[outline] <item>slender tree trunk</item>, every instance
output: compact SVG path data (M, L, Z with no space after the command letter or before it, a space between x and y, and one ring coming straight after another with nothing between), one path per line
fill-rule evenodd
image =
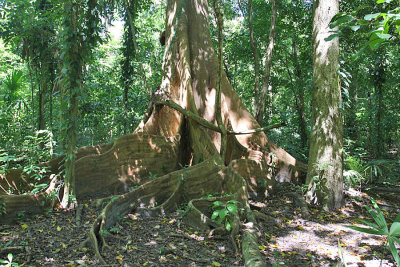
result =
M296 109L298 117L298 129L303 147L307 147L308 138L307 137L307 132L306 128L307 126L304 113L304 87L302 81L302 73L298 58L298 56L296 46L295 38L292 38L292 46L293 60L295 68L296 83L295 84L296 88L294 88L296 93L295 96L295 101Z
M44 109L45 97L45 93L47 88L46 79L42 78L41 86L40 86L38 98L38 130L44 130L45 128Z
M357 118L356 114L357 112L358 90L358 82L360 78L357 69L355 69L352 75L351 85L349 87L349 97L348 102L349 100L350 105L347 118L345 118L345 128L347 129L349 138L353 140L358 140L357 122Z
M27 64L28 65L28 69L30 78L31 92L31 102L32 108L31 106L32 118L32 130L34 130L35 126L35 114L34 97L34 86L32 70L31 63L29 60Z
M123 125L124 123L124 127L123 131L125 135L126 134L128 133L128 98L129 88L130 87L126 86L124 88L123 98L124 106L124 111L123 109L124 117L123 115L124 120Z
M125 23L124 26L123 45L122 50L123 58L121 63L122 65L121 82L123 86L123 104L124 108L123 113L124 118L123 127L124 134L128 134L130 132L129 127L128 114L129 90L132 85L132 81L134 77L134 71L132 66L132 62L134 59L137 52L135 49L135 46L132 39L134 35L132 33L133 29L131 28L131 24L129 18L129 14L135 14L135 3L125 3L125 14L124 19Z
M227 135L227 131L224 124L222 119L221 106L221 85L223 66L223 46L222 42L223 36L223 18L219 6L217 2L218 0L213 1L214 6L214 10L217 18L218 32L218 69L216 95L215 101L216 105L215 112L215 117L219 128L221 132L221 139L220 154L224 162L226 162L226 153Z
M254 100L253 100L255 112L256 112L257 108L257 98L258 98L260 94L259 89L259 74L260 70L259 61L259 57L256 43L254 39L254 35L253 16L253 4L252 0L249 0L248 5L248 15L249 25L250 39L250 43L253 55L254 61L254 73L255 77L254 82Z
M136 59L138 62L140 66L141 71L144 84L146 90L150 98L152 94L152 91L147 82L146 74L139 52L135 34L136 30L133 18L129 8L129 5L128 0L124 0L124 4L127 11L127 16L131 31L132 39L134 47Z
M315 199L326 208L332 210L341 207L343 200L343 126L342 117L340 109L341 95L338 72L339 58L339 42L338 38L328 41L325 39L332 33L329 24L333 16L339 12L339 0L316 0L313 4L313 79L312 130L310 138L310 147L307 180L309 187L307 197L310 201Z
M266 53L265 65L265 69L262 87L259 96L256 95L257 103L255 106L255 117L258 123L262 126L265 112L266 103L268 103L269 110L268 115L271 116L272 114L272 103L273 97L272 90L270 86L270 75L272 63L272 59L275 40L276 31L276 27L277 9L276 0L271 0L271 7L272 11L270 28L269 41Z
M376 59L375 64L376 68L373 75L374 79L374 83L377 102L376 104L375 123L375 128L376 138L374 138L375 142L374 153L375 158L381 158L383 154L384 150L384 146L383 123L384 112L383 101L383 85L385 81L384 74L385 76L383 63L380 55L376 55Z
M62 208L75 208L77 204L75 185L76 178L75 173L75 163L76 157L75 153L76 149L76 132L78 116L78 95L80 91L82 78L82 65L80 51L80 39L77 22L79 14L78 5L74 0L70 0L65 5L65 23L67 26L67 41L69 45L66 52L68 55L66 67L68 73L66 78L68 81L65 90L69 100L69 105L65 120L67 124L65 137L66 141L65 177L64 192L61 204Z

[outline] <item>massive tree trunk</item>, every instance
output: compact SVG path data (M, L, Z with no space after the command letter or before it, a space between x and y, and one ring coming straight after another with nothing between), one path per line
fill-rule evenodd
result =
M331 34L329 26L331 19L339 10L339 4L338 0L318 0L313 3L314 14L313 23L313 88L312 111L312 129L310 137L310 145L309 160L307 176L307 183L309 186L308 199L316 199L327 208L332 210L341 207L343 200L343 126L342 117L340 109L341 95L338 72L339 60L339 42L338 38L328 41L325 39Z
M236 218L231 233L236 235L239 230L239 219L255 220L247 203L248 192L257 197L263 197L270 192L276 181L292 181L306 170L305 166L275 144L269 141L263 131L258 131L259 125L242 103L230 84L225 73L221 73L221 109L222 121L228 133L225 157L221 159L221 133L216 121L215 108L218 66L218 61L211 42L208 17L208 5L206 0L170 0L167 4L166 39L162 81L159 89L153 96L152 105L147 115L133 134L121 137L111 145L81 148L76 155L76 189L78 198L93 195L128 192L109 204L94 223L88 239L95 247L96 255L101 259L99 247L107 245L100 233L115 223L117 219L135 210L149 215L172 211L182 204L187 205L186 219L190 223L204 230L220 226L210 219L209 208L215 200L224 201L234 199L240 202L245 211L240 217ZM262 267L263 261L252 246L243 246L245 262L253 261ZM256 241L255 229L242 229L244 240ZM47 164L51 170L56 170L60 162L56 160ZM150 172L159 176L156 180L148 176ZM203 198L208 192L217 196L210 198ZM14 200L14 209L7 210L12 214L18 206ZM7 208L11 202L5 197ZM133 185L140 185L136 190Z

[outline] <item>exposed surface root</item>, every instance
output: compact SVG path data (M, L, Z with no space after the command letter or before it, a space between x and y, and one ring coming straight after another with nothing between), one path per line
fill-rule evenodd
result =
M105 145L102 149L95 147L85 147L77 151L76 172L78 174L76 178L77 199L95 195L106 195L115 194L121 192L128 192L131 187L145 182L151 179L149 173L153 173L153 176L160 176L175 170L178 168L178 149L179 135L170 138L145 134L140 133L122 136L111 145ZM30 195L1 195L0 204L5 205L7 214L0 215L0 223L10 223L16 218L18 213L24 211L26 215L41 213L46 209L54 207L56 203L54 197L58 194L56 186L59 182L59 178L53 173L47 180L49 186L45 193ZM9 174L12 180L1 177L0 184L4 187L8 186L13 188L20 184L22 180L26 184L29 179L23 179L21 170L11 170ZM45 164L51 169L56 168L61 160L60 158ZM55 171L57 174L60 170ZM107 152L104 148L108 148Z
M243 225L242 234L242 251L243 257L245 264L245 266L250 267L261 267L266 266L263 257L260 252L258 246L259 246L257 233L259 232L256 226L256 221L248 205L245 209L248 222Z
M117 223L120 218L134 212L147 216L163 215L176 210L187 202L187 207L184 216L184 220L197 229L212 232L224 232L238 251L234 237L239 233L239 217L234 216L231 221L232 229L230 233L226 232L223 225L218 224L210 218L212 213L211 207L215 201L226 202L233 199L239 202L239 208L247 206L247 186L245 180L230 166L225 168L218 155L196 165L170 173L154 180L148 182L131 192L111 199L110 203L106 206L91 228L89 235L89 239L94 248L96 256L102 264L106 264L101 255L102 248L106 246L103 236L111 226ZM243 253L252 258L247 261L251 264L258 262L258 258L254 258L253 252L258 250L255 225L244 230L244 238L246 243L243 247ZM251 218L250 224L255 224L254 216L248 215L250 208L244 212L244 217ZM248 265L252 266L262 266L264 265Z

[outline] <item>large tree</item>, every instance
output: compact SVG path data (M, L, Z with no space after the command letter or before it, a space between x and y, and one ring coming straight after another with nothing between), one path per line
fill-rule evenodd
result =
M88 240L93 243L97 256L101 259L99 247L106 245L100 233L114 224L122 216L135 210L150 215L176 210L180 206L187 206L185 218L190 223L204 230L219 226L210 219L209 208L215 200L226 201L234 199L240 202L245 211L232 222L232 235L239 232L239 219L254 221L254 215L247 204L248 192L259 197L264 197L274 185L275 180L288 181L298 178L301 172L305 173L305 166L268 139L252 115L247 111L229 82L224 71L218 79L219 64L211 41L208 17L208 4L206 0L169 0L167 4L166 39L162 71L162 81L160 87L153 95L152 104L142 122L133 134L121 137L112 144L94 147L87 147L79 149L76 154L76 193L78 198L93 195L127 192L132 185L140 185L138 188L121 196L108 204L93 225ZM246 262L253 261L262 266L263 262L255 245L256 238L254 229L243 229L243 252ZM40 202L45 196L39 195L34 198L30 196L15 196L5 198L8 213L12 214L19 209L34 206L40 210ZM216 112L217 84L220 79L221 117L224 126L218 126ZM221 146L221 131L227 134L224 157L220 156ZM49 169L55 173L60 163L56 160L48 163ZM153 180L150 173L158 174L159 178ZM16 179L18 171L8 177ZM212 193L214 197L203 198Z
M337 37L330 41L328 37L332 34L329 24L333 16L339 12L339 0L318 0L313 2L313 88L312 111L312 129L310 137L310 145L309 160L307 176L307 182L309 185L308 198L311 200L316 200L322 204L327 208L332 210L341 207L343 200L343 125L340 107L341 95L338 72L339 62L339 41Z

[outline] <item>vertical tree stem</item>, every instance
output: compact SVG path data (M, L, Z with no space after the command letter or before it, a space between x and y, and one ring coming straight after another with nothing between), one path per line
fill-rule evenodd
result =
M141 72L142 72L142 76L146 91L148 92L149 98L151 97L152 93L152 92L151 88L149 88L146 77L144 67L141 60L141 57L140 57L137 43L135 33L135 27L133 21L132 15L130 11L129 6L128 0L124 0L124 3L128 17L129 27L130 25L131 31L132 39L135 51L136 60L137 60L140 66Z
M222 47L222 39L223 19L222 14L218 6L217 0L214 0L213 2L215 14L216 14L218 29L218 75L216 92L215 111L215 115L218 126L221 131L221 139L220 154L225 163L226 150L227 136L227 131L224 124L222 120L221 101L221 81L223 64Z

